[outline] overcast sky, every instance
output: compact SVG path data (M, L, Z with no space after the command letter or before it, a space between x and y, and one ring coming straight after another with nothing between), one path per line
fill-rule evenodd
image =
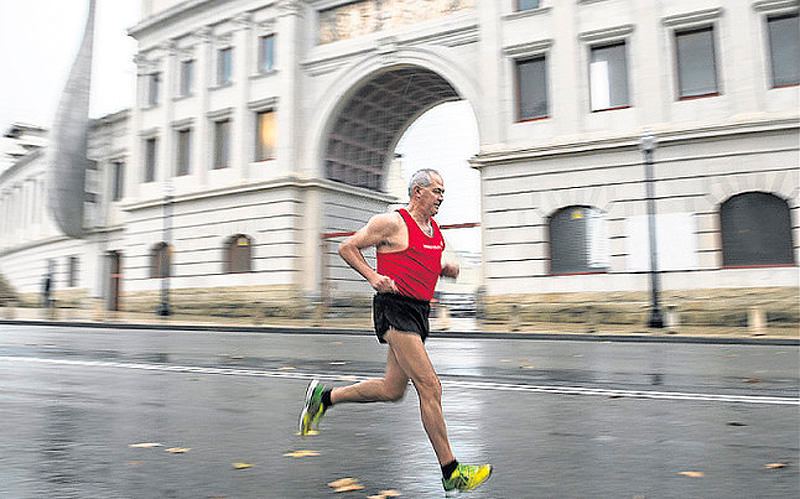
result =
M65 81L80 44L87 12L88 0L0 0L0 56L5 68L0 83L0 131L4 132L12 122L22 122L50 128ZM480 214L478 173L468 167L466 160L478 151L478 138L474 115L469 105L462 101L434 108L411 126L396 150L404 155L404 172L407 180L418 168L431 167L441 171L445 179L446 198L437 220L441 223L478 222ZM130 107L134 100L135 68L132 59L136 51L136 41L126 35L127 29L139 21L140 0L98 0L96 21L90 117L98 117ZM447 234L452 248L476 251L480 248L478 230L456 230Z

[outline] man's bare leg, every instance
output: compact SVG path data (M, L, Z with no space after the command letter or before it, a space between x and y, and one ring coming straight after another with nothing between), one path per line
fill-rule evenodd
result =
M450 447L442 411L441 402L442 389L441 384L425 349L421 338L418 334L400 332L391 328L384 337L389 344L399 366L408 378L412 380L419 396L421 417L424 427L441 466L455 461Z
M402 398L408 386L409 378L399 364L391 346L387 355L387 361L385 373L383 379L372 379L348 386L334 388L330 395L332 404L336 404L348 402L356 402L361 403L381 401L396 401Z

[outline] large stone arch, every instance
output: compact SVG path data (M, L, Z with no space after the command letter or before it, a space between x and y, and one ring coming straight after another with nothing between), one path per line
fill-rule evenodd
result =
M385 176L379 174L385 172L397 143L409 125L427 110L443 102L465 99L470 104L476 119L479 136L484 122L479 90L476 83L461 66L428 49L412 47L398 50L388 55L375 54L358 61L342 70L323 94L323 98L315 107L318 111L314 117L311 138L313 177L324 178L374 190L384 190L386 183ZM402 115L388 120L385 129L367 139L360 152L365 155L370 154L369 165L363 178L337 178L337 172L331 172L330 162L332 141L351 145L359 140L347 140L353 137L335 137L339 125L348 118L347 113L363 111L363 107L386 100L386 94L397 82L404 82L411 87L399 95L397 108L401 108ZM379 177L369 177L370 173Z

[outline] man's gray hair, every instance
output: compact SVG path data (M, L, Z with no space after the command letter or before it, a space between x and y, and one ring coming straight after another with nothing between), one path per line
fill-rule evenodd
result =
M432 183L431 176L429 175L434 174L441 178L441 174L436 170L428 168L424 168L417 171L412 175L409 184L408 190L409 198L413 195L414 186L427 187Z

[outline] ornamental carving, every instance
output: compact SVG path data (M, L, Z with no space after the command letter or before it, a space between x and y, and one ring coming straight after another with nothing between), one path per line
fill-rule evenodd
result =
M477 0L362 0L325 10L319 12L319 43L324 44L417 23L472 9L474 9Z

